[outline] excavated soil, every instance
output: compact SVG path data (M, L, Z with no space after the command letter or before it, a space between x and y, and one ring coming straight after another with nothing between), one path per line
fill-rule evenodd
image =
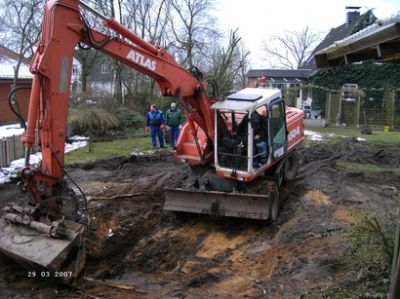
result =
M28 271L1 257L0 297L17 298L299 298L309 292L329 288L342 288L360 283L353 270L341 262L340 256L345 247L341 239L342 232L355 221L350 217L354 210L383 215L394 203L394 187L400 188L400 175L395 171L400 165L400 152L398 147L355 142L351 140L344 140L339 144L314 144L300 150L301 166L297 179L282 188L283 207L278 222L272 225L259 221L167 212L163 210L163 188L181 187L191 182L195 176L189 166L176 161L169 152L158 152L152 155L108 160L85 164L68 166L67 171L85 192L89 200L87 213L89 217L86 268L84 280L80 288L72 289L45 279L31 279L26 276ZM371 164L388 170L384 172L375 173L342 169L336 165L339 161ZM0 186L2 204L22 196L14 183Z

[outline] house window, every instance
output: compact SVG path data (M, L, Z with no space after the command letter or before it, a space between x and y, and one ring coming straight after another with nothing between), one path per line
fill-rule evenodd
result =
M79 72L78 65L74 64L73 63L72 70L72 74L77 75Z
M107 64L102 64L101 67L101 73L104 74L105 74L110 72L110 66Z

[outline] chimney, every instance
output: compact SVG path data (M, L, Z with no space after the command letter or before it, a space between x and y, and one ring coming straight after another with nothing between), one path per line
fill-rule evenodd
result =
M346 6L346 10L348 10L346 14L346 27L348 27L352 25L360 16L360 14L359 9L362 7L356 6Z

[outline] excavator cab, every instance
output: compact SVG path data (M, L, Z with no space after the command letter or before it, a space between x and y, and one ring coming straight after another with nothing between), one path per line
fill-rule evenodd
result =
M211 107L215 112L215 122L216 126L215 133L215 165L217 172L220 176L236 179L248 182L252 180L261 172L265 172L268 167L287 152L287 129L285 113L285 106L279 90L247 88L229 96L226 100L216 103Z

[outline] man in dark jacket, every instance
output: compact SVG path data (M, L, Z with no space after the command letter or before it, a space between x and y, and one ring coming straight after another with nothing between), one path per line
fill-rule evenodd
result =
M150 105L150 110L147 114L147 125L146 129L151 129L151 139L153 148L157 148L156 135L157 134L159 140L160 146L162 149L164 146L164 138L162 128L163 130L164 124L164 116L162 112L163 111L158 110L155 104Z
M267 126L267 117L258 113L258 111L254 111L251 115L251 124L253 129L255 150L255 157L253 167L258 168L263 165L268 157L268 145L267 140L268 142L267 133L268 135Z
M175 148L176 143L178 139L180 133L180 129L182 128L183 119L182 112L178 109L177 108L175 103L171 103L171 109L168 110L166 114L166 122L167 130L170 126L171 132L171 137L170 142L171 146Z

